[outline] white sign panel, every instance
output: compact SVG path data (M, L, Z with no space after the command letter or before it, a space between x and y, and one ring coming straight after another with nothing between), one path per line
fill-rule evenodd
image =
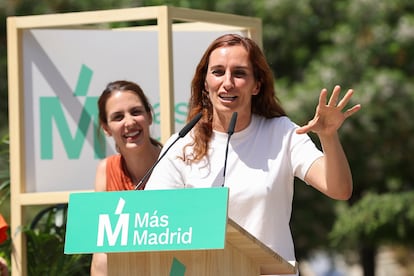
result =
M115 152L112 141L98 131L98 118L97 99L107 84L115 80L129 80L138 83L143 89L154 108L155 115L152 131L153 138L160 138L159 115L161 111L159 104L159 79L158 40L158 33L153 31L73 30L40 29L24 31L23 37L25 145L26 192L33 192L88 190L93 189L96 167L100 159ZM177 132L185 123L191 81L195 68L202 54L211 41L225 32L184 32L173 33L173 48L175 107L175 128Z

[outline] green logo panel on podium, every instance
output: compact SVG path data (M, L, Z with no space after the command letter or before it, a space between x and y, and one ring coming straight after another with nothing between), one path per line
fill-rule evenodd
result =
M65 254L70 254L104 252L129 252L175 250L220 249L224 248L226 231L228 198L228 188L222 187L218 188L210 188L132 191L74 193L69 196L69 203L65 247Z

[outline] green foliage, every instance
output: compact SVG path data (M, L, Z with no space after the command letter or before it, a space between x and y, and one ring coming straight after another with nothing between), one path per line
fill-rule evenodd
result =
M297 258L303 259L310 257L313 253L326 248L329 242L328 237L331 228L335 221L336 216L335 209L335 201L318 192L308 185L298 180L295 183L295 192L294 205L297 207L292 210L292 233L294 239ZM298 208L298 206L306 206L303 208Z
M10 268L11 258L11 254L12 248L11 239L9 238L7 240L0 244L0 257L2 257L7 263ZM10 227L7 231L8 238L9 236L10 238Z
M7 91L8 87L7 82L7 50L6 30L5 9L2 9L0 3L0 99L1 97L0 104L0 136L7 130L8 120L8 115L7 117L8 109L8 95Z
M414 231L411 215L412 195L414 188L414 173L412 169L414 146L414 111L414 84L412 77L414 66L414 28L413 21L414 2L410 1L338 1L330 6L338 17L330 18L332 26L325 25L316 36L317 51L313 52L311 59L300 68L301 74L289 74L277 83L277 91L291 117L300 124L304 124L313 116L319 90L324 87L332 89L335 84L340 84L344 91L351 87L356 91L350 106L356 103L362 103L362 110L344 123L339 133L353 173L354 185L354 195L348 203L338 202L334 204L343 207L333 208L332 202L327 202L325 206L331 211L321 212L313 208L318 205L318 201L308 202L302 199L303 189L296 189L294 212L299 213L292 217L292 227L296 240L301 241L303 234L303 219L298 219L308 212L307 204L312 205L313 217L319 218L315 223L326 226L325 230L333 226L329 224L332 214L336 217L335 229L325 239L332 238L332 244L337 251L346 248L358 249L366 246L376 247L387 242L399 243L404 246L414 247L407 234ZM311 240L298 243L299 258L303 248L313 249ZM353 211L341 212L346 207ZM303 76L292 80L292 76ZM402 200L397 195L405 195ZM311 231L313 238L318 236ZM300 247L309 244L311 247ZM327 244L322 240L321 244Z
M91 255L87 254L81 255L80 254L68 255L64 255L64 243L66 228L67 204L59 204L47 208L41 211L34 219L30 227L23 228L23 232L26 236L27 242L27 251L28 275L65 275L69 276L74 275L89 275L89 271L91 259Z
M352 206L348 206L345 204L341 204L338 209L340 216L336 222L330 235L333 247L356 248L362 244L374 245L379 244L403 244L406 246L414 246L414 238L412 234L414 227L414 191L409 192L381 194L368 193L360 200Z
M414 142L411 138L414 131L414 124L412 107L414 103L414 82L400 71L387 69L377 70L369 69L360 83L360 90L364 92L359 98L363 105L367 107L363 115L350 122L349 126L343 130L344 139L349 144L348 156L354 170L355 180L358 185L356 191L358 196L363 196L363 191L371 190L379 193L412 190L414 186L414 175L409 165L412 161L412 156L406 153L414 152Z
M1 214L7 222L9 216L8 211L6 215L5 209L9 209L8 206L5 208L5 204L9 202L10 192L10 183L9 160L9 142L8 135L4 135L0 141L0 200ZM11 248L11 242L10 238L3 242L0 246L0 256L6 260L8 264L10 264ZM7 231L7 236L10 237L10 227Z
M82 255L63 255L63 242L60 236L55 234L43 233L39 231L26 230L25 232L28 244L27 249L28 275L69 275L89 275L89 270L90 258L86 262L81 260L88 256Z
M9 198L10 194L10 181L9 160L9 139L8 135L5 135L0 141L0 206L2 206L5 201Z

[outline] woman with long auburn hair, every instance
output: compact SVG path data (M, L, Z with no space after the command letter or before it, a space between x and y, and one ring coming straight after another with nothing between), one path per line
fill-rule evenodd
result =
M220 36L210 44L197 66L191 85L188 121L201 112L202 118L190 133L178 142L165 156L153 172L146 189L197 188L223 186L229 187L229 217L262 242L288 261L295 261L294 245L289 225L292 208L294 177L300 178L308 184L333 199L346 200L352 195L352 177L348 162L339 139L338 130L346 119L361 108L358 104L346 110L346 106L354 92L350 88L341 99L340 95L341 87L336 85L328 101L328 89L321 90L314 118L301 128L289 119L277 98L275 93L272 73L260 48L252 39L234 34ZM309 137L308 132L313 132L317 134L322 146L322 150L318 149ZM229 126L232 122L232 118L237 118L233 136L228 140ZM176 139L176 133L166 142L166 146Z

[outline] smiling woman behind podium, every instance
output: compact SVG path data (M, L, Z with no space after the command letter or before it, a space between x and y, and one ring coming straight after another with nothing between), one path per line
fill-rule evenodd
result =
M153 120L152 115L152 109L147 98L138 84L122 80L109 83L101 95L98 101L99 117L100 124L106 135L113 137L118 154L112 155L104 159L98 164L95 181L95 191L108 191L144 189L145 181L140 187L136 187L145 174L157 159L161 149L161 144L150 136L150 126ZM96 276L107 275L107 259L105 253L93 253L91 268L91 275Z
M343 110L353 94L351 89L340 99L340 87L336 85L327 103L327 89L322 89L314 118L305 126L299 127L289 119L275 96L273 76L262 52L256 43L248 38L229 34L217 38L207 49L197 67L192 81L188 120L192 119L197 113L202 112L203 116L193 130L173 147L155 169L147 185L147 189L196 188L219 186L229 187L229 217L288 261L295 261L294 247L289 225L292 207L294 177L298 177L316 189L334 199L347 200L352 194L352 179L350 170L337 133L344 120L359 110L361 106L357 105L347 110ZM230 141L226 166L224 166L228 126L235 111L238 115L235 131ZM307 134L310 130L319 136L323 151L318 150ZM173 136L165 145L165 149L175 139Z

